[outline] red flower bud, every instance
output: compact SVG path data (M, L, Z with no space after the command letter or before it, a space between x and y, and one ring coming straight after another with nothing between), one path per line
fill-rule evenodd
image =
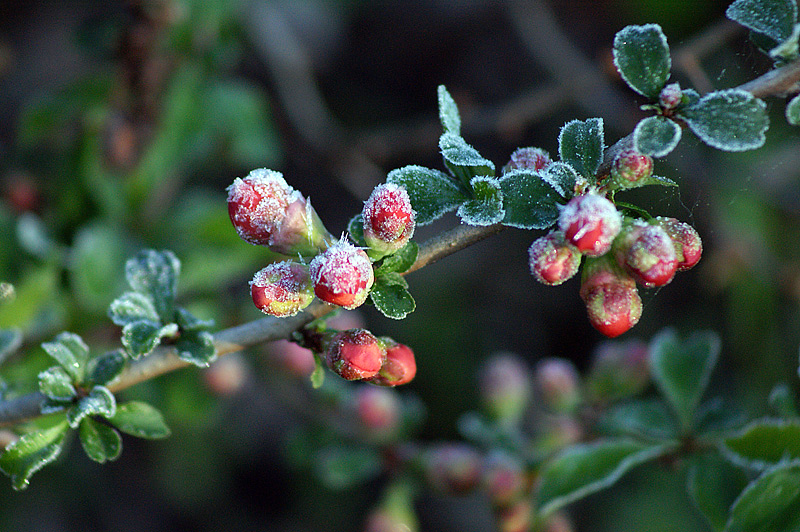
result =
M527 480L522 465L519 460L504 451L494 451L487 456L484 462L481 484L495 506L508 506L523 496L527 487Z
M405 187L392 183L385 183L376 187L365 204L362 212L363 220L364 238L370 249L369 253L376 259L392 253L406 245L413 235L415 227L415 212L412 208L408 194Z
M423 465L427 479L431 486L447 494L460 495L468 494L476 488L480 482L482 469L482 460L480 455L471 447L464 444L453 443L443 445L429 449L423 459Z
M386 352L380 340L367 330L363 329L349 329L335 334L328 344L325 355L328 367L343 378L349 380L369 379L375 376L381 368L386 359Z
M585 195L573 197L561 211L558 222L559 227L564 234L567 241L576 247L583 253L589 256L594 257L602 255L610 249L612 242L621 229L621 216L612 202L603 196L596 194L590 193Z
M413 351L408 346L395 342L389 338L384 337L380 339L384 342L386 350L386 360L378 374L369 381L375 384L382 386L396 386L406 384L415 378L417 367Z
M543 149L535 147L523 147L516 150L510 155L510 160L503 168L503 173L513 170L521 169L540 170L545 168L551 163L551 159L548 153Z
M663 110L670 110L674 109L681 104L683 95L682 94L679 83L673 83L665 86L661 91L659 95L659 104Z
M288 340L278 340L269 344L269 352L270 360L279 368L299 378L308 378L313 372L316 365L314 355L312 351Z
M230 396L241 390L245 383L248 375L248 369L242 358L237 352L224 357L220 358L210 365L203 373L203 380L208 389L214 394L220 396Z
M576 248L565 241L563 233L555 231L535 240L529 248L529 265L532 273L539 282L549 285L558 285L573 277L579 269L582 254Z
M594 401L610 402L627 398L642 392L650 382L649 359L649 352L648 345L643 341L635 339L626 341L606 341L599 344L593 353L591 367L586 380L586 389Z
M677 270L678 263L673 242L665 230L658 226L635 221L624 229L614 244L614 253L618 264L627 270L636 281L646 287L653 287L666 285L672 280Z
M608 337L616 337L627 331L636 324L641 316L642 304L634 280L621 271L609 260L603 257L585 266L580 295L586 306L589 319L592 325L600 332Z
M328 303L350 309L356 308L364 303L374 282L374 274L370 259L364 251L343 240L315 257L310 264L310 271L316 296Z
M492 419L505 424L514 424L520 421L528 405L531 394L531 378L529 369L522 359L516 355L509 353L499 353L489 358L482 366L478 374L478 387L481 400L487 413Z
M611 172L614 179L617 185L622 188L627 188L634 186L651 177L653 169L653 159L648 155L642 154L632 149L628 149L621 152L615 157Z
M581 401L580 386L580 380L577 370L572 362L559 358L542 359L537 365L535 372L535 380L543 401L550 410L560 413L569 413L575 410Z
M265 313L277 317L293 316L309 305L313 300L313 289L308 267L290 260L271 264L256 273L253 279L250 283L251 293L255 306Z
M368 432L373 433L387 434L391 433L399 426L401 406L396 392L388 389L365 385L358 388L356 392L356 411L361 424Z
M698 263L701 257L703 248L701 238L695 229L690 225L672 218L663 217L659 217L654 220L655 224L663 228L672 240L678 262L677 271L684 271L690 269Z

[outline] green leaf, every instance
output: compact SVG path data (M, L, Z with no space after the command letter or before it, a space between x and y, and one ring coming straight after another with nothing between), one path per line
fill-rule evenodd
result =
M157 312L152 298L150 295L138 292L127 292L113 300L108 309L108 314L110 318L116 325L123 326L139 321L145 320L157 323L161 321Z
M568 199L574 196L574 190L579 177L574 168L568 164L561 162L553 162L538 172L541 178L553 187L558 194L564 198Z
M377 450L369 447L336 446L323 449L316 453L314 464L314 470L317 476L326 487L333 490L340 490L357 486L376 476L382 469L383 461Z
M23 337L20 329L16 328L0 329L0 365L11 355L15 353L19 348L21 346Z
M85 374L85 366L89 356L89 349L80 337L74 333L62 332L56 338L54 342L46 343L42 344L43 349L65 369L72 378L73 382L82 382Z
M213 335L207 331L185 331L178 340L175 345L179 358L200 367L206 367L216 359L217 355Z
M177 290L177 283L180 270L180 262L172 252L167 250L160 251L148 249L141 251L135 256L126 262L125 271L126 279L133 290L150 295L158 314L164 323L171 323L174 319L174 301Z
M737 407L723 402L722 398L715 397L699 405L696 412L695 432L706 437L715 437L719 435L725 434L742 426L746 420L744 413Z
M355 245L361 247L368 247L364 238L363 225L363 215L359 213L351 219L348 223L347 231Z
M499 180L503 197L505 216L501 223L505 225L525 229L545 229L557 221L559 214L559 205L564 201L556 190L536 172L529 170L513 170L503 175Z
M792 35L784 41L768 51L769 56L773 58L776 62L779 65L787 63L797 58L800 53L800 24L795 24Z
M437 90L438 92L438 99L439 117L445 133L450 133L454 135L460 135L461 123L460 115L456 104L452 97L446 89L444 85L440 85Z
M162 415L157 409L146 403L137 401L130 401L118 405L116 409L116 413L107 419L121 432L142 438L151 439L157 439L164 438L170 435L170 431L166 424Z
M641 153L657 158L665 157L669 153L678 145L682 135L682 129L677 123L667 118L656 116L651 116L640 121L635 128L633 137L634 149Z
M482 157L476 149L471 146L460 136L450 133L444 133L440 138L439 143L439 147L443 156L445 164L455 176L465 184L469 184L472 178L479 175L491 177L495 175L495 167L492 162Z
M81 398L76 405L69 409L67 413L67 420L71 428L75 429L79 427L80 422L86 417L97 415L108 418L113 417L116 411L116 401L113 394L109 390L103 386L95 386L87 396Z
M573 120L564 125L559 134L559 154L562 161L568 164L579 174L588 178L593 178L603 160L604 141L603 122L602 118L593 118L585 121Z
M761 419L750 424L742 430L739 434L725 439L723 449L729 458L738 464L755 469L766 469L783 461L800 459L800 421L796 420Z
M735 467L715 453L695 457L689 471L687 478L687 490L694 504L706 519L713 530L719 532L723 530L727 522L730 508L738 496L748 483L748 479L745 473L740 469Z
M177 325L182 332L190 332L207 331L215 326L214 320L205 320L198 318L186 309L182 307L178 307L176 310L175 317Z
M779 416L783 418L793 418L800 417L796 405L796 399L790 388L785 384L777 384L772 390L768 398L769 407Z
M670 439L676 437L674 418L664 403L658 400L642 400L614 405L603 413L599 421L599 427L605 432L614 435L627 435L641 438L658 439Z
M177 324L171 323L163 326L157 322L146 320L140 320L124 326L122 333L122 342L132 359L136 359L153 351L160 343L162 338L167 337L171 337L177 334L179 329Z
M95 420L91 418L86 418L81 421L78 434L83 448L89 458L99 463L116 460L120 456L122 448L122 440L119 434L115 429Z
M370 297L376 308L385 316L394 319L402 319L415 310L416 306L415 300L408 291L406 282L398 273L392 273L377 278L370 292Z
M782 43L792 35L797 17L797 6L795 0L736 0L726 9L726 16L730 19L757 33L765 35L778 43Z
M323 385L325 378L325 368L322 362L322 357L314 355L315 364L315 368L310 377L311 384L314 389L319 389Z
M720 150L733 152L744 151L761 147L765 141L765 131L770 127L765 103L748 92L738 89L728 89L707 94L694 103L681 109L679 114L687 123L690 129L705 143Z
M542 513L547 514L580 499L610 486L629 470L636 466L664 455L674 450L677 445L673 443L647 444L626 439L613 439L573 445L565 450L542 468L538 498Z
M657 386L670 403L678 416L682 429L687 430L691 427L697 406L705 390L712 371L718 359L720 348L720 340L718 336L710 332L695 333L683 342L679 341L674 331L667 329L656 336L652 341L650 347L650 365L653 378Z
M795 532L800 529L800 462L795 461L781 464L767 471L748 485L731 507L730 516L724 532Z
M125 289L124 282L119 274L123 267L128 251L126 241L131 238L116 227L108 225L94 224L81 229L75 237L70 253L69 269L70 283L76 296L82 307L97 312L104 311L112 295L119 293Z
M444 172L413 165L393 170L387 175L387 182L393 183L404 186L408 193L413 208L416 212L416 225L426 225L436 220L446 213L455 209L468 198L461 186Z
M120 350L115 350L103 354L91 360L88 365L88 374L89 382L94 385L106 386L118 377L124 369L127 359L124 352Z
M485 226L492 225L501 221L505 215L503 207L503 197L498 180L494 177L476 176L470 182L473 192L473 199L461 204L456 212L464 224L476 226Z
M613 50L614 63L625 82L635 91L653 100L657 99L661 90L670 76L671 60L667 40L660 26L653 24L638 26L627 26L615 35Z
M27 488L31 475L57 458L61 452L68 427L67 422L62 422L52 427L40 431L24 434L16 441L7 446L5 451L0 457L0 469L11 478L13 488L18 491Z
M39 373L38 378L38 387L40 392L51 399L58 401L69 401L78 393L73 385L72 378L62 366L53 366Z
M376 276L380 276L389 273L401 273L407 271L416 261L418 255L419 247L415 241L409 241L405 246L396 252L383 258L377 265L375 272Z
M796 126L800 126L800 95L797 95L788 103L785 112L787 120L790 125Z

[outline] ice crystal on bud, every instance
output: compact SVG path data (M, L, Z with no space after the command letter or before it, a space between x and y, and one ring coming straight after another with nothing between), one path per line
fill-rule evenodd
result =
M364 222L364 237L368 246L377 255L383 256L394 252L405 246L414 234L416 213L412 208L409 196L404 186L391 183L384 183L376 187L364 205L362 214Z
M510 160L503 168L503 173L518 169L541 170L548 166L551 162L550 155L543 149L535 147L523 147L516 150L510 155Z
M659 104L663 110L673 110L681 104L683 95L679 83L673 83L665 86L661 91L659 95Z
M675 253L678 261L677 266L677 271L684 271L692 268L698 263L701 257L703 248L701 238L695 229L690 225L673 218L663 217L658 217L653 222L664 229L671 239L674 246Z
M558 223L559 227L565 236L566 240L587 256L596 257L604 254L610 249L612 242L621 229L622 220L621 216L612 202L603 196L595 193L590 193L572 198L560 212Z
M616 266L606 265L598 265L599 267L586 268L590 273L584 273L584 277L580 291L580 295L586 306L589 319L593 327L606 336L612 338L620 335L627 331L638 322L642 311L642 303L637 291L635 281L622 272L616 271ZM605 262L605 257L599 259Z
M646 287L653 287L666 285L672 280L677 270L678 262L673 243L666 231L658 225L650 225L643 222L634 222L624 229L614 244L614 254L619 265L627 270L634 278L638 282Z
M309 265L311 277L314 285L314 293L323 301L349 309L355 308L364 303L374 282L374 274L370 259L363 250L343 240L315 257Z
M347 380L356 380L372 378L378 373L385 361L386 352L381 342L371 333L364 329L349 329L338 333L332 338L326 350L325 356L328 367L343 378Z
M554 231L535 240L529 248L529 265L532 273L539 282L549 285L558 285L573 277L579 269L582 254L577 249L566 241L562 232Z
M314 296L311 280L307 266L289 261L284 261L271 264L256 273L253 279L250 283L251 293L255 306L267 314L279 317L285 317L295 315L310 304Z

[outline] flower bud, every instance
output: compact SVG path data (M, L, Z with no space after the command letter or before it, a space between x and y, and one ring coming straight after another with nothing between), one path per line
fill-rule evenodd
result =
M599 344L592 355L591 367L586 380L586 389L593 401L606 402L611 402L631 397L643 391L647 386L650 379L649 364L649 350L647 344L641 340L634 339L626 341L606 341Z
M248 372L245 364L241 356L237 352L221 358L211 364L203 373L203 380L207 388L215 395L224 397L233 395L237 392L242 389L246 381Z
M605 254L610 248L613 241L621 229L622 218L613 203L603 196L592 193L572 198L560 212L558 223L559 227L564 234L566 240L587 256L594 257Z
M396 386L406 384L415 378L417 367L413 351L408 346L398 343L387 337L382 337L381 340L384 343L386 351L386 359L378 374L370 380L371 383L383 386Z
M250 284L251 294L255 306L265 313L277 317L293 316L309 305L313 301L314 295L308 266L289 261L284 261L271 264L256 273Z
M511 154L509 162L502 169L503 173L519 169L542 170L551 163L551 159L548 153L543 149L535 147L523 147L516 150Z
M580 441L585 435L584 429L582 425L574 416L556 415L546 417L539 428L539 436L536 441L536 452L542 455L551 455Z
M612 177L617 186L621 188L630 188L638 185L652 176L653 166L653 159L648 155L642 154L632 149L622 150L615 158L611 171Z
M677 270L678 260L675 253L675 246L666 231L657 225L650 225L639 221L635 221L624 229L614 243L614 254L619 265L632 275L635 280L647 288L667 285L673 278Z
M586 306L589 319L593 327L606 336L612 338L620 335L627 331L636 324L641 316L642 304L634 280L622 271L610 260L605 257L601 257L585 265L581 288L580 295Z
M389 389L365 385L358 388L356 392L356 412L362 426L370 433L389 434L395 431L399 425L401 414L401 406L397 393Z
M484 463L481 484L494 506L506 507L513 503L524 495L528 485L523 467L519 460L504 451L493 451L485 458Z
M416 212L412 208L408 194L405 187L392 183L385 183L376 187L365 204L362 212L363 220L364 239L369 247L368 254L376 259L395 252L405 246L414 234Z
M672 110L682 103L683 95L679 83L673 83L665 86L661 91L659 95L659 104L663 110Z
M673 218L661 217L657 217L652 221L657 225L664 229L671 239L673 243L678 262L677 267L677 271L684 271L690 269L698 263L701 257L703 248L701 238L695 229L690 225Z
M286 340L278 340L269 344L268 348L270 360L279 368L298 378L307 378L312 374L316 366L314 355L312 351L293 342Z
M476 450L466 444L450 443L431 448L425 454L423 458L423 466L426 478L431 486L446 494L459 495L466 495L477 487L481 479L482 463L481 457Z
M514 424L520 421L528 405L531 393L531 379L529 369L518 356L510 353L499 353L489 358L483 365L478 374L478 385L480 397L488 416L494 420L504 424Z
M281 173L263 168L251 171L245 178L237 178L227 189L228 193L227 204L230 218L240 237L251 244L269 246L274 252L295 256L312 257L328 246L327 242L333 240L309 202L302 195L287 184Z
M364 329L349 329L335 334L329 342L325 351L326 361L329 368L346 380L353 380L368 379L374 377L382 367L386 357L386 352L381 342L371 333Z
M568 516L561 511L559 511L549 515L546 519L544 527L542 528L542 532L574 532L574 527Z
M577 248L567 243L561 231L554 231L535 240L529 248L529 265L532 273L539 282L549 285L558 285L573 277L578 271L582 255Z
M574 411L578 406L581 400L580 387L580 378L574 364L566 359L556 358L548 358L540 361L537 365L535 371L535 381L544 403L552 412L563 413L569 413Z
M374 282L374 274L370 259L364 251L345 241L341 241L313 259L309 266L316 296L328 303L350 309L356 308L364 303Z

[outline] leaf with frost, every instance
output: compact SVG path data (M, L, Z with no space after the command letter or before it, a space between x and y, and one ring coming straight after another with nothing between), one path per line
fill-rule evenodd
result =
M564 201L559 193L535 171L525 169L507 172L499 180L500 185L503 196L503 207L505 211L505 216L501 222L505 225L525 229L544 229L554 224L559 217L559 205Z
M49 398L56 401L67 401L78 395L72 381L71 377L63 367L59 366L53 366L39 373L38 378L38 387L40 392Z
M660 26L652 23L640 26L633 25L625 27L614 36L613 55L614 63L625 82L635 91L655 101L670 75L671 61L667 40Z
M124 369L127 358L122 350L117 349L103 354L91 360L88 365L88 374L89 382L95 385L106 386L118 377Z
M94 386L89 394L79 400L67 413L67 420L71 428L76 429L82 420L88 416L99 416L107 418L113 417L116 411L116 401L114 396L105 386Z
M445 164L455 177L465 184L469 184L470 180L476 176L495 176L495 168L494 163L482 157L478 151L464 140L461 136L446 132L440 137L439 145Z
M141 320L124 325L121 340L131 358L136 359L153 351L160 343L162 338L176 335L179 331L177 324L171 323L163 326L158 322L147 320Z
M157 439L164 438L170 435L170 430L167 426L161 413L155 408L147 403L136 401L130 401L118 405L115 414L107 419L121 432L142 438L151 439Z
M416 224L421 225L429 224L448 212L454 210L462 203L468 199L467 194L459 183L443 172L415 165L411 165L398 169L392 170L387 177L387 182L404 186L408 193L411 204L416 213Z
M563 198L568 199L574 195L575 186L579 178L578 174L569 164L561 162L555 162L548 165L543 169L538 171L542 179L553 187Z
M63 367L72 378L73 382L82 382L85 374L85 368L89 355L89 349L80 336L73 333L63 332L56 337L55 341L42 344L43 349Z
M68 427L66 420L50 428L24 434L16 441L8 445L0 457L0 469L11 478L13 489L18 490L24 489L28 486L31 475L57 458L62 450Z
M189 330L183 332L175 345L177 351L178 357L184 360L200 367L206 367L214 361L217 357L216 348L214 344L213 336L210 332L203 330Z
M149 294L145 294L140 292L127 292L113 300L108 309L108 314L111 319L116 325L123 326L137 321L144 320L159 322L160 318L157 312L152 298Z
M800 459L800 421L794 420L762 419L752 423L743 429L737 434L727 438L723 441L725 454L735 463L755 469L766 469L783 461Z
M744 151L761 147L765 141L765 133L769 126L769 122L765 103L748 92L738 89L729 89L706 94L695 103L681 109L679 114L687 123L690 129L705 143L720 150L733 152Z
M177 291L177 283L180 270L180 262L172 252L167 250L160 251L148 249L141 251L135 256L126 262L125 271L126 279L133 290L151 296L155 309L163 322L168 323L174 320L174 302Z
M682 135L682 131L680 125L669 119L657 116L653 116L644 119L639 122L635 128L633 137L634 149L641 153L657 158L665 157L669 153L678 145Z
M365 240L363 230L363 216L360 212L348 222L347 231L350 238L355 245L359 247L368 247Z
M460 113L454 100L443 84L438 87L438 103L440 120L445 133L451 133L455 135L460 135L461 125Z
M591 178L595 175L603 159L604 139L603 122L602 118L592 118L585 121L573 120L565 124L559 133L559 155L562 161L570 165L578 174Z
M797 18L797 5L795 0L736 0L726 9L726 16L730 19L757 33L767 36L778 44L783 43L792 35Z
M416 304L414 299L408 290L408 285L404 278L396 273L390 273L377 278L370 292L370 297L374 305L384 316L394 319L402 319L415 310Z
M797 95L788 103L785 111L787 120L790 125L796 126L800 126L800 95Z
M115 460L120 456L122 448L122 441L118 432L112 427L110 427L91 418L84 418L80 424L78 434L83 448L89 458L96 462L101 463Z
M505 214L503 207L503 197L498 180L492 177L476 176L470 182L473 192L473 198L460 205L456 212L464 224L476 226L487 226L500 222Z

